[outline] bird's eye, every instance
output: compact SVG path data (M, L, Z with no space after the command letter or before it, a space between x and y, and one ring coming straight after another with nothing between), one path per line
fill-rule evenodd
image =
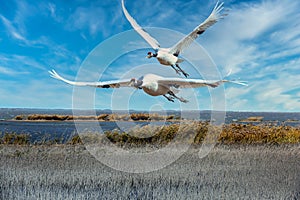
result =
M146 53L149 55L150 55L153 53L151 52Z

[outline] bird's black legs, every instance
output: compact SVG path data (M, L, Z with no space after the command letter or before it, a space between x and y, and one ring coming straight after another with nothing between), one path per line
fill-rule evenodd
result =
M176 67L180 70L178 71L182 72L182 73L186 78L190 75L189 74L182 70L178 64L176 64Z
M180 75L180 71L177 69L172 65L171 66L176 72L176 73Z
M172 64L171 66L176 72L176 73L180 75L180 71L186 78L190 75L189 74L182 70L178 64L176 64L176 67L179 69L176 69Z
M170 96L162 95L169 100L169 101L174 102L174 97Z
M169 99L167 98L172 98L172 102L174 102L173 99L175 98L184 103L187 103L189 101L181 97L176 96L174 93L175 92L170 91L167 93L171 96L168 97L164 95L169 101Z

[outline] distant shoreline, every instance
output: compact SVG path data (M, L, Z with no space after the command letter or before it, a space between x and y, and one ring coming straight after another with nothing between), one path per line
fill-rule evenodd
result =
M173 115L175 118L166 121L174 121L177 119L186 118L185 120L193 119L205 121L212 121L215 116L219 118L221 114L226 124L233 123L259 123L260 120L263 123L273 123L278 125L282 125L286 124L289 125L296 126L300 125L300 112L283 112L243 111L222 111L200 110L186 110L182 111L176 110L148 111L132 110L117 110L101 109L87 110L81 109L77 110L71 109L51 109L11 108L0 108L0 122L5 121L9 121L13 120L17 115L21 119L27 121L27 116L32 115L50 115L49 118L42 122L45 122L49 120L53 122L60 121L71 121L73 116L77 117L82 116L85 118L84 121L88 121L85 117L93 118L93 122L95 118L103 114L104 116L108 114L118 116L127 116L122 119L112 119L112 117L108 117L100 119L99 121L140 121L146 121L150 118L138 119L129 119L128 115L135 114L144 115L151 114L155 114L162 116L169 116ZM59 116L64 116L63 119L55 119L52 117L56 115ZM158 119L152 119L150 120L154 121ZM263 116L262 120L258 119ZM257 120L253 120L254 117Z
M73 115L69 115L47 114L40 114L18 115L14 117L14 118L9 121L148 121L152 120L157 121L176 121L183 120L179 117L174 115L161 115L157 114L137 113L133 113L131 114L111 114L89 115L79 115L77 116Z
M131 114L111 114L89 115L69 115L47 114L40 114L18 115L13 118L14 119L4 120L7 121L40 121L44 122L51 121L99 121L108 122L113 121L111 122L118 121L178 121L185 120L196 121L193 119L186 119L179 117L181 116L169 115L165 115L142 113L133 113ZM264 117L260 116L251 116L251 117L240 119L235 119L234 122L245 122L247 123L252 122L263 122ZM289 119L284 122L299 122L299 120Z

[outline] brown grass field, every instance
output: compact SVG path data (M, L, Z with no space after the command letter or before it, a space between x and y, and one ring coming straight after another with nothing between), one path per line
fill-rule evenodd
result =
M134 129L126 133L110 131L103 134L90 133L74 136L64 144L60 144L56 141L46 141L37 145L30 144L30 135L10 133L2 134L0 140L0 199L136 199L300 199L300 127L241 124L231 124L220 127L212 126L206 122L193 122L182 125L174 124L162 127L156 127L146 126ZM92 156L81 141L97 143L106 138L119 147L125 149L145 146L162 147L171 142L176 137L179 141L184 140L190 144L189 150L173 163L159 170L151 172L134 174L115 170L103 164ZM208 130L221 131L214 149L203 159L197 155L204 138L208 136Z
M119 145L144 145L148 144L163 145L167 144L177 137L179 141L186 141L190 144L199 145L207 135L208 129L212 129L220 132L217 142L219 144L300 144L300 127L282 126L275 126L263 124L254 125L250 124L230 124L219 127L210 125L208 122L189 122L185 124L176 124L166 125L162 127L158 126L145 126L133 129L128 132L124 132L108 131L101 135L94 133L81 134L80 138L77 134L66 143L74 144L81 143L81 139L89 141L90 140L100 140L104 137L108 138L110 141ZM26 145L30 144L30 135L26 134L6 133L2 133L0 136L0 144L11 144ZM44 141L50 143L57 143L57 141Z

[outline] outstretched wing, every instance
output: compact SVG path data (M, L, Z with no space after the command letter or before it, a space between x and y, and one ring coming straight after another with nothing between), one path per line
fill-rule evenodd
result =
M244 82L242 81L218 80L211 80L195 79L191 79L173 78L162 78L157 82L160 84L179 89L182 88L194 88L203 87L207 86L215 88L224 83L232 83L246 86L248 85Z
M68 80L62 77L54 70L50 71L47 72L49 72L51 77L62 81L71 85L80 86L88 86L102 88L111 88L128 87L133 87L133 83L132 80L129 79L125 80L105 81L103 82L77 82Z
M125 7L124 2L124 0L122 0L122 8L125 16L129 22L136 32L140 34L150 45L153 49L157 50L160 46L159 42L149 34L136 22L134 18L130 15Z
M171 49L170 52L171 53L175 55L179 55L180 52L185 48L191 44L197 37L203 33L211 26L215 24L218 20L223 18L227 14L221 14L221 12L223 9L223 2L221 3L217 2L217 3L214 8L209 17L202 23L194 29L194 30L172 47L169 49Z

